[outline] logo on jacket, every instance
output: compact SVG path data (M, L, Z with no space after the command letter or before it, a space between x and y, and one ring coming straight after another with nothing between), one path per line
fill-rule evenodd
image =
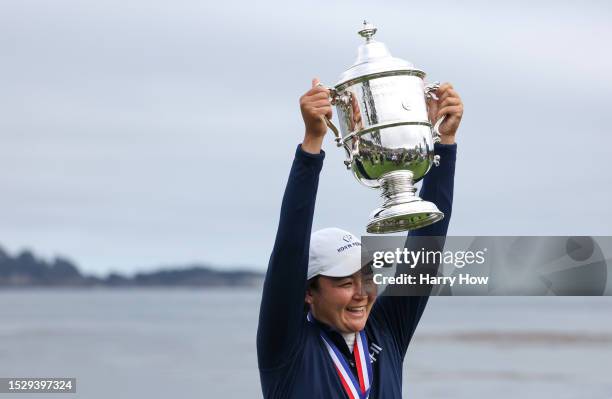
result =
M372 342L370 345L370 351L369 355L370 357L371 363L373 363L377 361L377 356L379 355L383 348Z

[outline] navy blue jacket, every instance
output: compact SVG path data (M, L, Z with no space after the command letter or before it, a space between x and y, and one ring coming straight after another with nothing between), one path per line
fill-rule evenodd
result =
M349 362L352 356L342 336L320 323L311 323L306 320L305 296L310 238L319 177L325 154L308 154L298 146L283 199L278 229L264 284L257 336L258 363L264 398L318 399L347 397L327 350L320 336L319 328L324 328ZM365 327L374 376L369 398L401 398L403 360L411 339L428 300L428 296L380 296L374 304ZM435 153L441 156L440 166L432 168L423 180L420 198L435 203L446 216L442 221L414 231L410 235L431 236L446 236L452 208L453 187L456 153L456 145L435 144Z

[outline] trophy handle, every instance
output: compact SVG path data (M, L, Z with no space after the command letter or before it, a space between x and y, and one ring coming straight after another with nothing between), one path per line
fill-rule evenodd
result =
M338 147L343 147L341 135L338 129L333 123L330 119L325 116L323 116L325 122L328 127L333 133L335 137L335 142Z
M325 122L328 127L333 133L335 137L335 141L338 148L343 146L342 139L339 129L335 126L331 120L325 116L322 116ZM328 87L321 83L316 84L329 90L330 96L330 101L332 105L335 105L339 99L338 93L334 88Z
M342 142L342 138L337 128L332 121L327 118L327 117L323 116L324 119L328 127L331 129L335 136L335 140L337 147L345 147L349 158L343 161L347 169L351 169L355 156L358 155L358 148L359 138L360 137L356 136L356 146L352 149L345 143Z
M437 81L426 85L424 89L426 99L439 100L435 93L435 92L440 86L440 82ZM441 135L439 131L440 126L444 121L447 115L443 115L440 119L437 120L432 129L432 134L434 143L439 143L441 139Z
M435 93L435 92L440 86L440 82L437 81L432 83L425 86L425 95L426 99L439 100ZM446 115L444 115L438 119L432 128L432 135L434 143L439 143L441 140L441 135L439 129L442 124L446 118ZM434 154L433 163L436 167L439 166L440 160L440 156Z
M355 157L358 155L359 137L357 136L352 149L348 144L343 141L341 134L339 130L330 119L325 116L322 116L327 126L334 134L337 147L344 147L347 152L349 158L343 162L347 169L351 169ZM347 93L339 94L335 88L327 87L320 83L317 85L329 89L331 104L335 106L339 103L347 105L346 104L350 102L350 92L347 96Z
M352 164L354 159L354 156L358 153L356 149L351 150L346 143L343 143L341 135L337 127L333 123L330 119L323 115L325 122L330 129L334 134L337 147L342 147L344 146L348 153L349 159L345 160L344 163L347 169L351 169Z
M441 140L441 135L439 131L439 129L442 124L446 118L446 115L443 115L435 124L432 129L432 134L434 142L435 143L439 143Z

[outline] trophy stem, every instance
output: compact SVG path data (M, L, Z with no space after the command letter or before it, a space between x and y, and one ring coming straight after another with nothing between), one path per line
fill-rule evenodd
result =
M389 172L380 179L380 186L382 190L381 196L384 198L383 208L397 204L415 201L419 198L415 195L416 191L413 179L413 173L407 170Z
M407 170L398 170L383 175L379 180L382 191L381 195L384 199L383 205L372 213L367 228L368 233L382 234L417 229L441 220L444 216L433 203L423 200L416 195L416 187L414 186L413 173Z

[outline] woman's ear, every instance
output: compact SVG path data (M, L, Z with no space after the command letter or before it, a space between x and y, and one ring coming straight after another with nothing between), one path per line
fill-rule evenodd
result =
M305 302L310 305L312 304L313 300L313 298L312 293L310 288L306 290L305 298Z

